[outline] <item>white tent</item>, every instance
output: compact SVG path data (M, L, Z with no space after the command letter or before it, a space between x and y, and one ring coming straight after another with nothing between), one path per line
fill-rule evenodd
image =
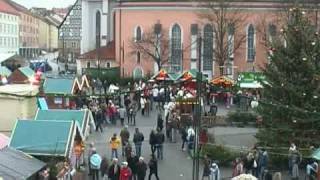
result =
M109 86L108 92L110 93L114 93L114 92L119 90L119 87L116 86L112 84Z
M250 174L242 174L236 177L232 178L232 180L259 180L257 178Z

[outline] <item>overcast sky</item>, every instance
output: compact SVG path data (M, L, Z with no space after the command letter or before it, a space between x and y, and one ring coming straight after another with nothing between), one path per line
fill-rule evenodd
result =
M77 0L12 0L28 8L35 7L44 7L50 9L53 7L61 8L62 7L68 7L70 5L75 4L73 3Z

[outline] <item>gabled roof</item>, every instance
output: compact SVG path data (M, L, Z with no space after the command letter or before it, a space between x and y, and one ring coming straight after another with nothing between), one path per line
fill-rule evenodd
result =
M74 121L56 121L34 120L17 120L17 121L11 136L11 140L9 146L22 151L28 154L34 155L55 156L60 156L67 157L69 154L72 142L73 142L75 134L78 128Z
M73 94L73 89L76 83L77 82L73 79L75 78L46 78L44 83L43 85L44 93L47 94Z
M9 77L10 76L12 72L6 67L4 66L0 66L0 76L4 76Z
M79 127L81 131L81 135L82 137L86 134L87 126L88 128L89 119L87 119L87 115L86 114L90 112L87 110L73 110L55 109L51 109L49 110L38 110L34 119L37 120L59 121L73 121L73 120L77 122Z
M90 87L90 85L86 75L84 75L80 77L76 77L76 79L75 79L77 82L80 90L82 90L84 86L85 87Z
M0 177L4 179L8 179L23 180L27 179L31 176L38 172L40 170L46 165L45 163L26 154L20 151L16 150L12 148L5 148L1 150L0 151Z
M93 50L83 54L78 57L78 59L95 60L99 58L99 59L106 60L115 60L115 43L116 42L112 41L108 43L107 46L99 47L101 48L95 49Z
M27 77L30 78L34 77L35 73L30 67L26 66L24 67L20 67L18 70Z
M0 12L6 13L14 15L17 15L18 17L19 13L10 3L9 4L7 0L0 0Z

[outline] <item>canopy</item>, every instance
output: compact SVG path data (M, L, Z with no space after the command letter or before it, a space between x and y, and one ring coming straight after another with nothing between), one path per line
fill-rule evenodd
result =
M176 79L177 75L168 73L167 71L162 69L162 71L161 69L158 73L151 77L150 81L175 81L177 78Z
M313 158L317 160L320 160L320 148L317 149L313 152L312 157Z
M186 71L179 76L178 76L177 80L184 81L192 80L196 80L198 70L194 69L189 69L191 70ZM202 76L202 81L206 81L207 79L207 77L203 75Z
M8 180L12 179L19 180L23 180L30 179L46 165L45 163L39 160L20 151L16 150L12 148L5 148L1 150L0 151L0 179Z
M11 140L9 146L22 151L28 154L33 155L56 156L68 157L71 150L74 139L78 130L79 133L79 127L72 121L57 121L35 120L18 120L15 126L11 136Z
M234 80L226 76L221 76L216 78L215 78L212 80L211 81L212 84L220 86L229 87L234 85L235 84Z
M257 180L257 178L250 174L242 174L236 177L232 178L232 180Z
M266 83L265 81L265 77L262 73L258 72L243 72L239 74L238 79L238 84L240 88L263 88L262 84L260 83L262 82Z

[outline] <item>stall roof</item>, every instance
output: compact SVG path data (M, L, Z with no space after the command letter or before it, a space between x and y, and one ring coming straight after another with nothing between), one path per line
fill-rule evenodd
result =
M30 156L20 151L16 150L12 148L5 148L1 150L0 151L0 177L6 180L7 179L24 180L36 173L43 168L46 164L41 161Z
M45 95L46 94L72 94L73 92L74 86L76 82L74 79L75 78L46 78L46 79L43 85Z
M10 76L12 72L6 67L4 66L0 66L0 76L6 76L6 77Z
M320 160L320 148L317 149L313 152L312 157L313 158L317 160Z
M10 95L15 95L28 96L33 96L37 94L38 94L39 90L39 86L35 85L25 84L8 84L6 85L0 86L0 93Z
M38 99L38 108L42 110L48 110L48 106L46 101L45 98L41 97L39 98Z
M187 71L185 71L181 74L177 76L176 80L178 80L184 78L184 76L189 75L191 79L196 79L197 74L198 70L196 69L191 69ZM207 81L207 77L203 75L202 77L202 81Z
M0 63L1 63L16 55L15 53L0 53Z
M35 73L30 67L26 66L27 67L20 67L18 70L28 78L33 78L35 74Z
M62 121L28 120L17 120L17 121L11 136L11 140L9 146L22 151L29 154L33 155L56 156L61 156L65 157L69 154L72 143L78 126L72 121Z
M156 74L153 76L152 76L150 80L158 80L162 81L160 80L169 81L174 81L181 75L172 73L167 73L167 71L166 71L162 69L163 70L161 70Z
M36 120L40 120L59 121L71 121L75 120L78 124L81 131L81 135L83 136L86 135L88 128L87 128L91 120L92 123L93 121L93 120L90 115L91 112L88 110L65 110L59 109L41 110L39 109L36 114L35 119Z

